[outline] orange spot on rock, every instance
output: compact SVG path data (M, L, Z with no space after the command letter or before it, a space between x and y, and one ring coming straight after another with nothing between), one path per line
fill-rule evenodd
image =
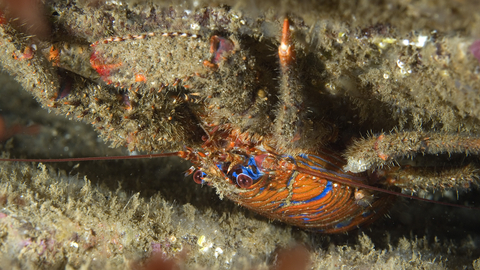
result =
M142 74L136 74L135 77L135 82L145 82L145 84L147 80L146 77Z
M203 64L204 66L211 69L216 69L217 67L218 66L210 61L206 60L203 62Z
M59 62L59 49L54 46L51 46L48 56L48 60L51 61L54 66L58 66Z
M93 52L90 58L90 63L91 65L101 77L103 80L110 84L111 82L108 78L112 72L112 70L117 68L121 66L123 64L121 63L110 63L109 59L103 57L97 52Z

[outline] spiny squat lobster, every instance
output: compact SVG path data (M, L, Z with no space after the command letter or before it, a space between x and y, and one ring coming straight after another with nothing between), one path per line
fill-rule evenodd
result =
M284 155L278 150L279 140L288 140L293 143L301 130L287 130L292 126L287 123L297 118L303 105L297 93L297 76L293 73L296 59L294 46L291 36L289 19L284 20L281 42L278 51L281 70L280 98L281 102L275 125L276 130L282 132L282 136L263 137L242 133L238 130L227 125L211 127L200 152L192 150L180 153L180 156L193 162L198 169L193 176L197 183L211 183L224 193L228 198L243 206L270 218L296 226L326 233L338 233L350 230L373 221L385 213L394 198L391 194L379 193L357 188L358 185L369 185L368 178L361 174L353 174L343 170L344 160L327 149L319 149L315 153L307 154ZM289 147L289 141L282 147Z
M305 153L298 153L296 142L307 126L297 122L308 118L302 116L304 104L300 94L301 86L295 73L296 53L291 34L289 19L285 19L278 53L281 73L279 92L280 99L274 125L275 133L269 136L261 136L241 131L229 124L213 125L207 116L202 119L207 133L201 150L188 149L178 152L178 156L191 161L194 165L190 170L196 183L213 185L222 194L239 204L269 218L309 230L325 233L342 233L373 222L387 212L394 199L398 196L413 198L411 196L371 186L381 180L385 183L401 182L401 172L410 168L395 167L388 169L375 171L369 175L346 161L332 151L324 147ZM215 67L219 57L234 47L217 44L227 41L215 35L211 40L212 46L213 62L206 61L205 66ZM465 139L465 142L454 140L457 148L477 149L476 139ZM444 140L435 143L446 144ZM379 140L383 139L385 135L380 135ZM431 139L424 135L426 141ZM424 149L435 148L431 146ZM425 201L430 200L416 198ZM452 205L447 203L439 204Z

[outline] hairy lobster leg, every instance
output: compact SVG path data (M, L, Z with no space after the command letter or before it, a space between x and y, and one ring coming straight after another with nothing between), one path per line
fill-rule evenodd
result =
M472 163L465 166L453 166L445 168L411 167L401 167L393 166L395 162L403 158L407 157L411 158L418 154L428 154L432 155L445 154L471 154L476 155L480 154L480 138L466 134L431 133L419 131L406 131L387 135L383 134L369 138L359 140L347 149L345 156L347 160L347 165L343 168L347 171L356 172L361 172L369 170L375 170L374 177L386 179L390 185L391 184L410 190L417 188L424 189L452 187L469 187L478 177L476 171L478 171L478 166Z
M281 71L280 92L280 97L281 102L279 106L274 125L275 127L275 133L278 138L276 140L280 147L286 150L293 151L296 147L295 142L299 141L301 137L300 122L306 117L303 117L304 111L304 102L302 92L303 88L298 78L298 75L296 69L296 58L295 47L293 43L289 20L285 19L284 21L281 42L278 51Z
M348 163L344 169L353 172L364 172L371 168L380 168L386 165L391 164L397 159L404 157L412 157L418 154L439 154L443 153L450 154L461 153L477 155L480 154L480 138L466 134L431 133L420 131L405 131L387 135L383 134L365 139L361 139L357 141L347 149L345 156Z
M420 190L428 191L438 189L466 189L470 188L472 184L478 184L478 167L472 163L464 166L442 168L436 167L421 167L405 166L401 167L397 166L389 168L375 170L372 176L390 185L393 185L413 194L418 192Z
M291 27L289 19L284 19L281 42L278 48L279 61L280 65L280 79L279 94L280 104L278 105L277 112L274 124L274 134L277 147L287 153L294 154L312 150L319 147L323 143L331 138L334 129L331 124L325 122L315 123L319 121L311 121L306 102L304 92L305 90L297 66L297 59L294 42L290 28Z

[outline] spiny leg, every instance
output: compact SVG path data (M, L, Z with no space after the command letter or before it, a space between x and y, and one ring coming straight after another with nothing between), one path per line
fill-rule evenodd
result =
M442 153L451 154L460 153L478 155L480 154L480 137L473 136L466 134L433 133L421 131L405 131L389 134L382 134L357 141L347 149L345 156L349 164L343 169L356 173L365 171L371 168L379 168L392 163L394 161L403 157L412 157L417 154L438 154Z
M387 183L411 190L439 188L467 188L478 179L478 165L471 163L467 165L442 167L434 166L429 167L393 166L396 161L406 158L412 158L418 154L425 155L451 154L480 155L480 137L473 136L466 134L437 133L420 131L404 131L390 134L382 134L357 141L347 149L345 156L348 162L344 170L358 173L375 169L373 177L387 180Z
M330 139L334 133L334 126L323 121L314 121L312 116L307 107L306 100L309 96L306 92L297 65L297 59L294 42L292 35L290 21L286 18L283 24L282 36L280 45L278 51L280 67L279 92L279 98L280 102L277 109L273 132L277 147L287 154L296 154L317 149L321 144Z
M393 185L400 188L404 191L414 194L420 191L430 191L450 189L457 190L465 190L471 187L471 185L477 183L478 175L478 166L472 163L464 166L444 167L418 167L406 166L400 167L398 166L390 168L376 170L372 175L375 178L386 181L386 184Z
M278 49L279 59L281 69L280 88L279 97L281 101L276 118L274 123L276 140L280 148L283 148L288 151L294 151L295 147L295 142L300 139L300 122L302 118L302 107L304 106L303 93L302 94L303 86L299 81L296 66L296 57L295 48L292 40L289 19L284 20L281 43Z

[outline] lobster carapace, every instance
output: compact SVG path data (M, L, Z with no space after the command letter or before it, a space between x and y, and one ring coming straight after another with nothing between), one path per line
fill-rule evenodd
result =
M194 174L194 180L198 183L205 182L216 186L218 190L230 199L245 207L270 218L296 226L325 233L335 233L344 232L373 221L385 213L394 197L393 195L382 193L375 193L357 188L355 184L369 185L368 178L361 174L346 173L342 168L345 164L342 158L335 155L331 150L321 149L315 154L282 155L275 152L273 148L269 146L266 138L257 138L243 134L229 127L217 127L211 132L208 140L204 143L202 152L184 152L183 157L191 160L198 169ZM325 177L314 176L309 171L315 172Z

